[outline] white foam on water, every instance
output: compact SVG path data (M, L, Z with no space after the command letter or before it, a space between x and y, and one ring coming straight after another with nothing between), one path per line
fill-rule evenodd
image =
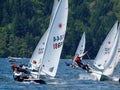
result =
M79 80L96 80L98 79L94 76L90 74L79 74Z

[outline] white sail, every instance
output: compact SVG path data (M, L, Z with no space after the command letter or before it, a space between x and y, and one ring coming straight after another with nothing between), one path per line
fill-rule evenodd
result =
M100 48L100 49L96 57L94 62L94 66L97 67L97 68L102 70L105 69L105 68L107 65L112 56L113 51L112 53L112 46L113 48L115 38L118 32L117 33L118 21L116 21L116 22L109 33L108 34L101 47Z
M49 28L42 37L35 49L30 60L31 68L31 69L35 69L35 70L39 68L40 64L42 64L42 61L43 57L46 44L49 32ZM35 60L36 63L34 63Z
M114 48L113 46L114 49L112 57L109 62L107 66L103 72L103 74L107 76L112 75L115 68L119 61L120 55L120 24L118 30L118 31L115 42L114 43Z
M57 9L59 2L58 4L59 1L58 0L54 0L54 3L51 16L49 26L47 30L43 36L42 37L35 49L30 60L30 69L34 70L32 69L38 70L39 70L39 69L41 66L43 58L44 53L46 46L46 42L47 44L48 37L50 30L53 20L53 17L55 17L55 12L56 14ZM31 72L33 77L37 77L38 79L39 72ZM34 62L35 60L36 64Z
M54 0L53 9L52 7L52 12L50 20L50 25L56 12L56 7L58 6L59 0Z
M49 37L48 38L45 51L42 63L42 66L41 71L51 76L55 76L56 74L59 62L62 49L63 45L63 42L65 37L66 29L67 22L68 12L68 0L58 0L59 2L57 8L58 9L54 12L55 14L54 18L53 16L53 21L51 21Z
M84 32L80 41L79 40L79 44L75 53L75 54L73 61L74 64L76 56L78 53L80 57L81 56L82 56L84 52L86 40L85 39L85 32Z

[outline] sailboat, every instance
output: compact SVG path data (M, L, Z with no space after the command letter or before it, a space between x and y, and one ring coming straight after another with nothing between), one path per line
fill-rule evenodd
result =
M40 64L42 64L42 60L43 58L44 52L46 45L47 40L50 30L50 28L54 18L52 17L55 17L56 11L57 9L55 8L58 8L59 1L58 0L54 0L54 2L51 16L49 26L47 30L43 36L42 37L35 49L30 60L29 67L30 65L30 69L35 70L39 68ZM39 74L38 70L37 72L32 71L34 72L31 71L32 76L35 78L36 78L39 76L38 72ZM42 72L41 71L41 75L45 76L44 75L46 74ZM33 63L35 60L36 64Z
M61 51L62 53L63 44L65 36L67 23L68 13L68 0L54 0L53 10L52 11L52 15L51 17L49 26L47 30L42 37L35 49L29 63L30 69L34 70L36 71L31 71L30 74L31 72L32 79L28 80L25 81L32 81L45 83L42 79L41 75L47 75L53 77L55 77L57 70L60 59Z
M84 32L81 38L81 40L80 40L76 51L75 54L73 61L73 66L75 63L76 55L82 56L84 52L85 48L86 39L85 38L85 32Z
M119 40L120 36L120 26L118 21L116 21L116 22L109 33L108 34L106 38L100 48L94 62L94 66L98 69L96 70L94 70L91 74L95 76L97 80L102 81L108 80L119 81L119 78L112 78L111 75L112 75L115 68L119 60L120 56L120 38Z

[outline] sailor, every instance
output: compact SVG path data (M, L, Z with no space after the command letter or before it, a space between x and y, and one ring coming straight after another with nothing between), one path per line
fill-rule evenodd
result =
M20 72L23 72L27 74L31 73L26 69L24 69L20 66L16 66L18 65L14 64L11 66L14 72L14 68L18 68L16 69Z
M80 57L79 54L76 54L76 57L75 62L76 62L78 66L82 68L84 64L83 64L81 60L82 60L82 57L89 51L85 51L87 52L83 53Z
M24 74L24 72L19 72L17 67L14 67L13 69L13 73L14 75L13 76L15 80L19 81L23 81L25 79L29 79L30 77L29 76Z
M89 64L91 63L87 62L87 64L83 65L82 69L85 70L90 73L91 71L92 73L92 69Z
M27 67L21 62L20 61L19 67L23 69L27 69Z
M26 65L21 62L20 61L19 67L20 69L28 71L29 67L28 69L28 65Z
M33 60L32 64L29 68L29 70L33 71L34 72L38 72L39 68L38 69L36 60Z

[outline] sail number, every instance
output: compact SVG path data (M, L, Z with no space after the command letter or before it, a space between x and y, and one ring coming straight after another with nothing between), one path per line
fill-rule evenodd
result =
M109 53L110 49L111 48L105 48L105 54L109 54L110 52Z
M44 48L40 48L39 47L38 54L42 54L44 52Z
M54 42L63 40L64 39L64 35L59 35L61 36L54 36L53 39Z
M63 44L63 42L58 42L60 43L55 43L53 44L53 48L56 49L60 48Z
M60 48L63 44L64 35L59 35L61 36L54 36L53 39L54 45L53 43L53 48L56 49Z

